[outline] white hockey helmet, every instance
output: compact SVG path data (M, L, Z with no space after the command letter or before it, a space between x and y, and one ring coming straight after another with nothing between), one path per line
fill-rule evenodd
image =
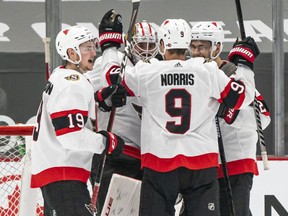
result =
M131 45L132 47L132 54L135 60L138 61L140 60L147 61L156 56L156 55L158 51L158 38L157 33L151 24L150 24L145 20L142 21L137 23L136 23L133 29L133 33Z
M164 54L166 49L188 49L191 41L191 29L189 25L185 20L181 19L166 19L161 25L159 29L159 44L162 40L164 44L164 50L162 54L161 50L159 51L162 55Z
M78 64L82 61L81 56L79 45L88 41L92 41L96 39L96 35L95 35L87 28L82 26L76 25L77 26L72 26L62 30L59 32L56 38L56 43L55 43L58 54L60 55L63 60L66 60L74 64ZM67 53L67 51L69 48L73 49L79 56L79 61L73 62L69 57Z
M210 41L212 46L211 49L211 55L214 50L216 50L218 42L219 43L221 44L220 48L220 52L216 56L210 57L213 59L217 58L221 52L223 48L224 33L223 30L222 26L216 22L197 22L192 28L192 32L191 34L192 40L203 40Z

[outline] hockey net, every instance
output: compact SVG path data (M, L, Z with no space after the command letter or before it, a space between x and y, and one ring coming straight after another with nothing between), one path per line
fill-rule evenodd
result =
M33 126L23 125L16 125L14 126L0 126L0 216L43 216L43 201L40 189L30 189L30 164L31 160L30 153L30 145L32 137Z

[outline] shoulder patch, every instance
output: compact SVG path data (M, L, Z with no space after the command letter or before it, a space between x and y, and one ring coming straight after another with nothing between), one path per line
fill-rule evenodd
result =
M76 81L80 79L79 75L75 74L73 74L64 78L67 80L70 81Z

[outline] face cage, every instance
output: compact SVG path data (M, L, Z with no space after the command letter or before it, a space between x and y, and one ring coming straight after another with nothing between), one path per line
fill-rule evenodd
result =
M155 42L151 42L151 40L148 40L150 39L146 37L145 40L141 39L140 40L137 38L133 38L132 44L132 51L131 51L133 56L137 62L140 60L144 61L146 62L155 57L158 51L157 47L157 43ZM139 43L146 43L145 47L147 48L145 49L141 48L139 45ZM155 46L153 49L149 49L149 45L151 44L155 44Z

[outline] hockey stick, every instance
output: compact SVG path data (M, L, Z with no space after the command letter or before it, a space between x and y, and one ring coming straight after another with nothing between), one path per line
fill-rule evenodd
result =
M263 163L264 170L269 170L268 159L266 147L263 130L262 127L260 115L260 110L259 105L257 101L257 98L255 97L253 102L253 106L255 114L258 135L260 148L261 154L262 159ZM241 7L240 0L235 0L237 13L240 31L241 38L242 40L246 37L243 19L242 11Z
M119 76L117 82L119 84L121 84L123 74L126 67L126 65L128 57L128 52L130 48L130 44L132 37L132 31L136 21L137 16L140 3L140 0L132 0L132 13L128 31L127 45L125 49L124 55L121 64L121 68ZM107 156L106 154L103 154L101 160L99 164L99 168L98 168L93 189L93 192L91 200L91 210L95 213L97 213L96 204L98 199L99 191L101 183L103 173ZM114 121L116 109L114 106L111 111L107 128L107 131L111 133L112 129Z
M230 180L228 173L226 160L224 147L222 137L219 121L218 117L216 115L215 120L215 122L217 130L218 141L219 151L222 167L224 177L224 181L227 188L226 189L229 207L229 211L231 216L235 216L236 215L235 211L233 198L232 194L232 190Z
M136 22L136 20L140 3L140 0L132 0L132 13L129 26L127 35L126 46L124 50L124 55L121 64L120 72L118 77L117 84L121 84L124 73L126 66L127 62L131 47L131 43L133 32L133 28ZM108 124L107 131L111 131L113 126L115 115L116 109L114 106L111 111Z
M46 72L46 80L48 80L51 74L50 69L50 45L51 39L48 37L44 38L43 39L45 51L45 56Z

